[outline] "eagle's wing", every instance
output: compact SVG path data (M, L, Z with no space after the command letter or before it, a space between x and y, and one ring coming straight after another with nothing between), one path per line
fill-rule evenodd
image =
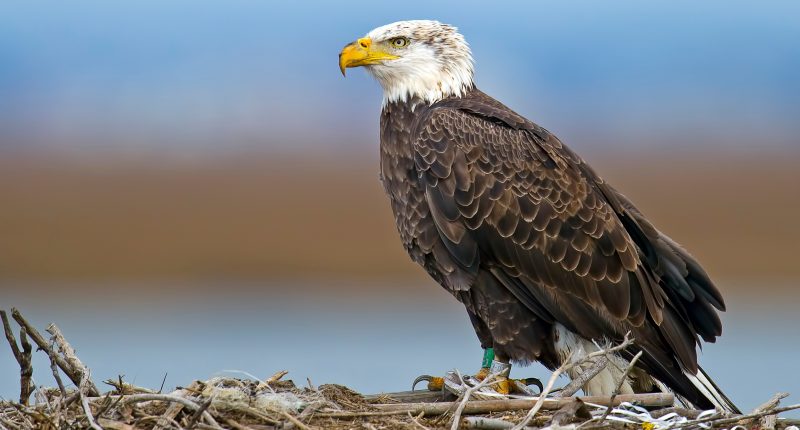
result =
M450 101L433 106L420 115L412 129L416 166L437 231L454 266L448 270L454 275L449 287L465 290L483 269L496 273L505 286L540 315L543 310L569 329L591 338L619 336L628 327L642 327L659 333L685 369L697 370L695 346L699 335L712 341L722 330L714 308L723 308L721 296L697 263L680 248L650 225L628 200L600 180L587 165L550 133L521 117L485 95L481 98ZM570 303L580 303L580 309L569 309Z

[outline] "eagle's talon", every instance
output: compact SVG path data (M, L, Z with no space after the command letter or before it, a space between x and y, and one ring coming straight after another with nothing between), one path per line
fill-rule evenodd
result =
M430 391L441 391L444 385L444 381L442 377L438 377L424 374L416 378L413 382L412 387L412 391L414 391L417 384L423 381L428 381L427 388Z
M544 388L542 382L538 378L534 378L532 377L530 378L525 378L521 380L520 380L525 386L529 386L534 385L539 389L539 394L541 394L542 393Z

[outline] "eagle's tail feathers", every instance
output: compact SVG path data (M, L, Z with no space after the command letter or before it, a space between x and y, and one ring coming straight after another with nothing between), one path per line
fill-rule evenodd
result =
M685 375L693 385L697 388L700 393L718 409L729 413L740 414L742 413L735 405L719 388L702 368L698 368L698 372L694 375L688 372L684 372Z

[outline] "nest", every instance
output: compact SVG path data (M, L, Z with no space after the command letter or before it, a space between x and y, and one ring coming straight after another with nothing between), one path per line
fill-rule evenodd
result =
M20 366L20 400L0 402L0 430L45 429L103 429L122 430L145 429L320 429L407 429L471 428L480 429L545 428L554 430L591 429L600 428L658 430L713 428L739 430L755 428L797 430L798 420L778 418L780 413L800 406L779 407L779 401L788 395L780 392L750 414L735 415L673 407L674 399L671 394L623 395L616 394L608 397L573 397L569 385L561 390L553 390L552 385L559 373L565 371L567 364L557 371L539 396L496 397L488 400L476 400L478 394L493 382L491 376L474 385L465 384L456 396L445 392L407 392L363 395L344 386L333 384L299 387L285 377L287 372L281 371L264 380L222 377L192 383L168 393L135 386L120 379L103 381L109 388L103 393L92 380L89 370L79 359L58 328L51 324L48 328L49 340L44 338L17 310L12 309L12 317L20 326L18 342L5 312L0 310L6 337ZM51 388L32 386L31 347L29 337L49 357L55 386ZM73 383L67 389L61 377L65 376Z

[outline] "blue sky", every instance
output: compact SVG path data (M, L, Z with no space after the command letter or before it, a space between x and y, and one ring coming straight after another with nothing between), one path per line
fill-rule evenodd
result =
M333 141L359 149L376 137L380 91L360 69L342 79L335 61L341 46L376 26L402 19L434 18L457 25L471 43L477 63L477 83L482 89L570 141L589 147L591 137L661 146L661 137L675 133L696 137L697 143L759 140L778 145L794 144L793 136L800 131L800 3L792 1L664 1L454 2L272 2L251 0L99 1L5 1L0 8L0 134L5 144L137 146L255 147L279 150L323 147Z

